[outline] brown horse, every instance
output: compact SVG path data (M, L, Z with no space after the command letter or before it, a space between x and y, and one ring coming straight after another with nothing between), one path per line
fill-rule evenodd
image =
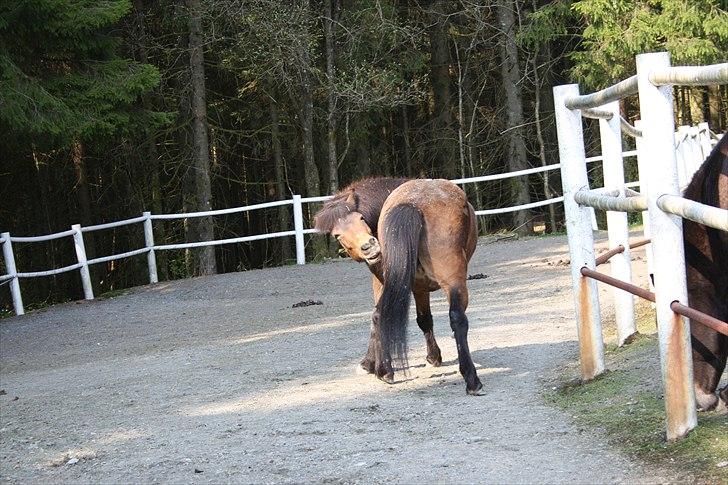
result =
M468 304L467 265L475 249L477 238L476 217L462 190L447 180L415 180L384 178L372 178L353 183L327 202L315 217L315 226L319 231L331 233L354 260L367 263L372 275L375 304L368 350L361 364L366 371L389 383L393 382L392 358L406 367L407 357L406 330L411 293L415 299L418 325L424 334L427 346L427 362L436 367L442 364L441 352L434 337L429 293L442 287L449 301L449 319L457 344L460 372L465 380L467 394L477 395L482 387L472 360L467 342L468 322L465 312Z
M688 298L690 307L724 321L728 321L728 233L685 219L683 225L684 242L687 267ZM721 390L718 397L716 391L726 364L728 353L728 337L697 322L691 322L691 333L695 391L698 407L703 410L713 410L722 400L724 408L728 403L728 385ZM724 135L715 148L694 176L684 193L684 197L707 205L728 209L728 135Z

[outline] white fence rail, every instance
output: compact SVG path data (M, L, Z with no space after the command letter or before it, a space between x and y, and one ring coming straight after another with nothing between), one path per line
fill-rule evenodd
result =
M728 64L697 67L671 67L667 52L637 55L637 74L613 86L593 94L581 95L577 84L554 87L554 93L565 212L570 251L577 325L579 331L582 377L587 381L604 370L602 333L596 280L582 273L594 273L595 261L589 211L593 206L608 210L610 247L627 247L625 211L643 211L645 235L653 241L647 248L649 271L654 273L655 298L665 399L668 439L676 439L688 433L697 423L693 385L689 322L673 310L674 301L687 306L686 274L682 234L682 217L728 231L728 212L683 199L680 194L711 149L710 131L705 123L695 128L681 127L675 132L673 108L672 85L703 85L728 83ZM622 127L627 134L636 137L641 196L627 198L621 188L625 184L618 173L607 176L608 166L615 168L623 164L617 146L621 146L621 135L611 124L619 115L617 100L635 94L639 95L641 119L634 127ZM582 122L585 109L589 115L612 111L612 118L599 117L605 168L605 186L621 192L606 194L589 190L583 141ZM615 288L615 307L620 345L634 330L632 295ZM618 280L630 282L627 249L612 263L612 276Z
M19 279L49 276L79 270L86 299L94 299L88 266L144 254L147 255L149 283L158 283L155 251L174 250L247 242L291 236L295 238L297 264L305 265L305 235L317 233L315 229L304 227L303 204L318 203L328 200L332 196L304 197L294 195L291 199L209 211L174 214L153 214L146 211L140 216L119 221L89 226L74 225L71 229L43 236L13 236L4 232L0 237L7 274L0 276L0 286L8 283L16 315L24 315L24 309ZM292 205L294 230L208 241L190 242L174 244L155 244L153 232L153 221L223 215L275 207ZM18 271L15 263L13 243L36 243L68 237L74 238L77 262L63 267L41 271L25 272ZM86 256L83 235L90 232L105 230L139 223L143 225L145 246L141 248L88 260ZM695 147L711 146L709 130L706 124L695 128L681 127L682 131L675 134L676 140L682 143L695 145L685 152L697 157L702 156ZM452 180L457 184L486 182L534 174L561 169L561 164L551 164L518 171ZM475 211L478 216L492 215L539 207L562 202L563 196L522 205L481 210ZM621 158L637 157L637 150L621 152ZM587 163L604 161L604 155L586 158ZM624 185L628 187L640 185L637 181ZM622 129L628 133L629 127L622 123ZM690 167L695 166L695 161L691 159ZM593 210L589 216L593 221Z
M94 298L88 266L144 254L147 254L149 283L158 283L155 251L185 249L255 241L283 237L295 236L297 265L305 265L305 246L304 235L317 233L315 229L304 227L303 204L324 202L333 196L303 197L294 194L292 199L276 201L245 206L199 212L172 214L153 214L145 211L141 216L118 221L90 226L73 225L71 229L48 235L27 237L13 236L6 232L0 236L7 275L0 275L0 284L9 283L15 314L20 315L24 314L24 309L19 279L55 275L79 269L84 293L84 298L90 300ZM294 226L293 230L209 241L188 242L175 244L155 244L153 232L153 220L168 220L223 215L282 206L292 205ZM77 263L59 268L42 271L26 272L17 271L12 243L32 243L48 241L69 236L73 236L77 259ZM122 253L99 257L88 260L86 256L83 234L96 231L105 230L138 223L143 224L145 247ZM561 169L561 164L552 164L519 171L452 180L457 184L485 182ZM544 206L562 202L563 196L516 206L479 210L475 213L480 216L500 214ZM588 162L602 161L602 155L588 158ZM622 157L636 156L636 151L623 152Z

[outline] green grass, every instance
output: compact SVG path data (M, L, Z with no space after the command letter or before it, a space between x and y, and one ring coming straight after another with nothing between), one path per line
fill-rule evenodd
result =
M632 343L623 347L607 346L605 357L608 371L590 382L584 383L573 381L553 387L545 393L546 400L571 415L579 425L602 430L610 442L642 460L673 470L680 475L688 474L698 481L710 483L728 483L728 467L719 468L717 464L728 460L728 415L712 413L699 413L699 425L684 439L674 442L667 442L665 438L665 412L660 385L660 372L657 339L655 333L649 335L639 334ZM638 305L638 327L641 332L651 328L654 333L654 317L648 303ZM567 371L572 376L578 369L575 365Z
M109 299L128 294L132 289L133 288L123 288L125 289L121 289L111 290L101 294L96 298L105 299Z

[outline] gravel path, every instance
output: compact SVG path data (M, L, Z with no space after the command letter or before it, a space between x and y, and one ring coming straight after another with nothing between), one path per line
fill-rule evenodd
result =
M366 348L372 302L367 269L348 260L191 279L142 287L115 299L62 305L0 322L0 411L0 482L306 482L365 483L392 481L402 483L504 482L524 483L664 482L666 478L631 461L607 445L598 433L578 428L562 413L544 404L539 394L553 373L577 355L568 267L558 262L568 257L563 236L491 243L482 239L470 267L470 273L485 273L489 278L470 281L470 345L485 389L482 397L465 396L442 293L433 294L434 327L446 362L439 369L424 365L424 342L416 324L410 324L410 374L405 381L389 386L354 370ZM324 304L292 309L295 302L320 299Z

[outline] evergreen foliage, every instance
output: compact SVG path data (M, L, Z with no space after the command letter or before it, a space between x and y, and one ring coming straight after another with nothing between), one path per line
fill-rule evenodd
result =
M572 72L575 79L579 79L589 88L601 87L629 76L635 72L634 57L640 53L667 50L671 55L672 62L677 65L706 64L725 61L728 50L728 13L721 6L721 0L580 0L573 3L572 8L581 18L584 26L582 49L570 54L574 64Z
M133 106L140 96L159 84L160 74L153 66L122 58L119 54L121 40L115 30L120 20L131 11L131 3L127 0L61 0L22 0L17 2L3 2L0 11L0 91L2 98L0 120L4 132L42 146L63 145L76 138L88 139L128 132L138 124L154 127L166 120L161 113L145 113Z
M0 3L0 231L22 236L55 233L76 223L95 224L137 216L144 210L165 214L200 210L195 201L210 200L215 209L328 192L365 176L455 177L507 172L517 158L526 168L558 161L550 86L578 81L583 91L600 88L634 73L634 54L668 49L675 64L725 63L728 50L728 22L723 0L502 0L498 3L463 0L185 0L13 0ZM467 186L469 199L480 209L511 205L520 197L541 200L561 193L557 172L526 177L516 191L513 181L504 180ZM290 238L215 247L214 254L218 271L233 271L284 263L293 253ZM676 98L681 122L709 121L715 133L728 128L728 88L682 88ZM217 239L291 230L290 206L214 217L212 231ZM72 243L59 239L45 244L17 244L16 265L23 271L42 270L75 263ZM145 283L145 263L141 256L92 267L97 294ZM141 248L144 238L138 225L84 234L90 258ZM22 283L26 303L50 302L82 295L77 275L73 273ZM532 219L545 221L549 231L561 229L561 207L545 208L516 216L509 214L480 218L481 230L529 228ZM157 252L160 279L184 277L194 273L199 250ZM207 237L181 221L155 221L155 240L159 245ZM623 105L627 118L636 113L635 99ZM0 307L10 307L8 291L0 291ZM193 164L207 152L210 164ZM516 28L504 30L502 20L507 18ZM203 47L193 58L191 45ZM593 137L587 126L587 150Z

